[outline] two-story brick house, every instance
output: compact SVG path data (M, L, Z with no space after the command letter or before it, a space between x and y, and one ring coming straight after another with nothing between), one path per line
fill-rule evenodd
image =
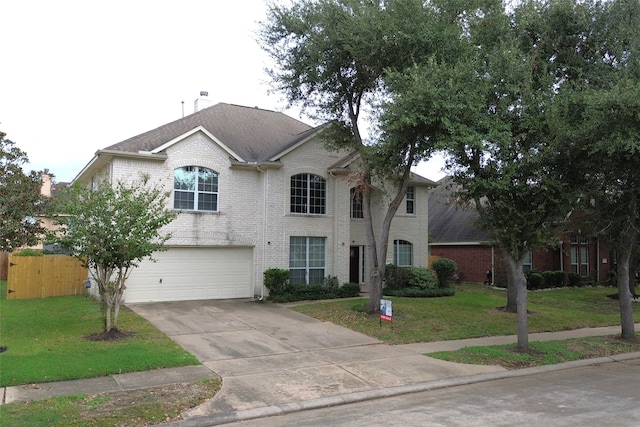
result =
M366 290L369 269L363 221L348 177L356 162L347 152L336 152L327 148L323 139L323 126L313 127L278 112L221 103L98 151L73 181L91 185L100 180L135 182L144 173L153 184L163 186L171 194L168 208L178 210L180 215L165 229L173 235L167 244L168 251L153 254L157 262L145 261L129 277L124 298L126 302L265 297L268 291L263 287L263 271L272 267L290 269L292 282L319 283L327 276L337 276L340 282L357 282ZM427 193L434 183L414 174L407 199L393 221L387 261L408 265L426 266L428 257L428 210ZM380 191L374 204L381 220L385 197Z

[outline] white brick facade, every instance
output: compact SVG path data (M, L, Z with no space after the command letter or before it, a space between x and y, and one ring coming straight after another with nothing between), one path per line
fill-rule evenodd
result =
M345 176L332 174L327 170L347 154L328 151L320 140L314 139L301 144L278 159L279 165L255 166L234 164L228 152L202 132L196 132L166 148L166 158L150 159L115 155L103 166L81 180L86 183L109 175L113 182L120 180L131 182L139 179L142 173L148 176L150 183L161 186L172 194L167 207L173 209L173 170L183 166L197 166L211 169L218 173L219 193L218 212L184 211L165 229L173 235L166 245L170 247L191 247L214 248L237 247L251 248L253 252L253 265L254 295L261 295L267 292L263 287L263 271L271 267L289 269L289 245L291 236L326 238L326 275L337 276L341 284L350 281L350 247L359 247L361 259L365 259L364 289L368 280L369 265L363 219L350 219L350 185ZM428 186L415 186L415 215L407 215L403 202L393 222L389 241L388 262L393 261L393 241L400 238L413 244L413 265L426 266L428 258L427 203ZM291 176L302 173L318 175L326 180L326 213L322 215L294 214L290 212ZM375 230L379 232L386 205L380 195L371 206L381 207L375 211Z

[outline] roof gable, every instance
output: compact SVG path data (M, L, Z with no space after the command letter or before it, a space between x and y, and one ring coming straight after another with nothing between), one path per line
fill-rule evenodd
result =
M247 162L259 162L267 160L305 139L312 127L282 113L256 108L220 103L213 106L108 147L104 149L113 152L140 153L160 153L170 146L197 131L202 131L219 144L237 160Z

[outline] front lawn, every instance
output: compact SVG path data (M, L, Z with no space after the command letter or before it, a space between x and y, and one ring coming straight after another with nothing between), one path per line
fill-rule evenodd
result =
M5 386L96 377L113 374L171 367L199 364L198 360L148 322L127 308L122 306L119 318L119 329L134 333L125 340L106 342L89 341L87 336L103 331L103 319L99 304L96 300L82 296L71 296L24 300L7 300L3 291L6 287L6 282L1 282L0 290L0 346L7 348L0 355L0 386Z
M487 336L516 335L516 314L502 312L498 307L504 306L506 302L506 291L493 289L474 284L458 284L455 296L439 298L408 298L384 297L393 301L393 323L379 322L379 317L363 311L366 299L333 301L299 305L291 308L299 312L355 330L390 344L453 340ZM568 330L581 328L620 325L619 302L607 296L617 292L615 288L597 287L582 288L566 288L532 292L528 293L529 327L529 333ZM640 321L640 314L636 309L635 316L636 322Z

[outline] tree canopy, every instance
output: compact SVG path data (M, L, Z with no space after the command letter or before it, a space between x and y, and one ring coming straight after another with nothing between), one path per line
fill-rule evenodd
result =
M6 138L6 134L0 132L0 251L10 252L21 247L35 245L43 236L44 230L37 218L43 211L46 200L41 194L42 178L42 173L34 171L27 173L23 171L22 166L28 163L28 158L26 153L17 147L14 142Z
M391 74L437 58L442 60L456 56L458 45L455 29L450 20L442 20L435 5L416 0L363 1L359 0L299 0L288 6L270 5L260 36L261 45L277 64L269 72L273 80L274 88L285 95L290 104L299 104L310 117L331 122L323 134L328 143L349 150L358 155L358 168L350 178L362 199L370 269L370 290L369 309L379 310L391 222L405 194L409 183L411 167L432 154L438 137L434 133L428 138L405 139L396 134L391 122L382 127L380 113L385 110L389 94L387 80ZM370 205L372 193L376 189L384 191L387 197L385 209L379 221L381 228L375 229ZM365 132L367 119L370 132Z
M579 81L566 84L554 105L552 125L557 138L570 150L583 175L580 208L587 213L587 229L618 252L617 277L623 339L635 337L631 290L634 286L640 238L640 4L636 1L619 0L592 4L589 11L591 19L585 19L585 30L572 61L572 72L580 77Z
M448 167L459 190L459 199L472 203L480 214L479 225L490 231L504 254L508 275L508 293L507 308L518 312L518 347L528 349L527 328L526 281L522 267L524 258L530 251L555 245L559 240L558 228L586 194L584 153L575 149L582 144L593 145L592 135L583 135L579 140L558 137L556 107L565 93L583 92L592 81L609 82L609 76L602 66L603 60L615 61L607 51L608 44L616 43L609 17L599 13L600 3L557 0L544 2L531 0L517 3L512 10L505 10L500 3L490 1L457 12L463 54L446 64L431 63L419 64L408 73L397 73L391 86L393 103L386 113L408 138L429 138L434 133L430 123L441 123L445 136L441 147L448 155ZM473 2L456 3L472 6Z

